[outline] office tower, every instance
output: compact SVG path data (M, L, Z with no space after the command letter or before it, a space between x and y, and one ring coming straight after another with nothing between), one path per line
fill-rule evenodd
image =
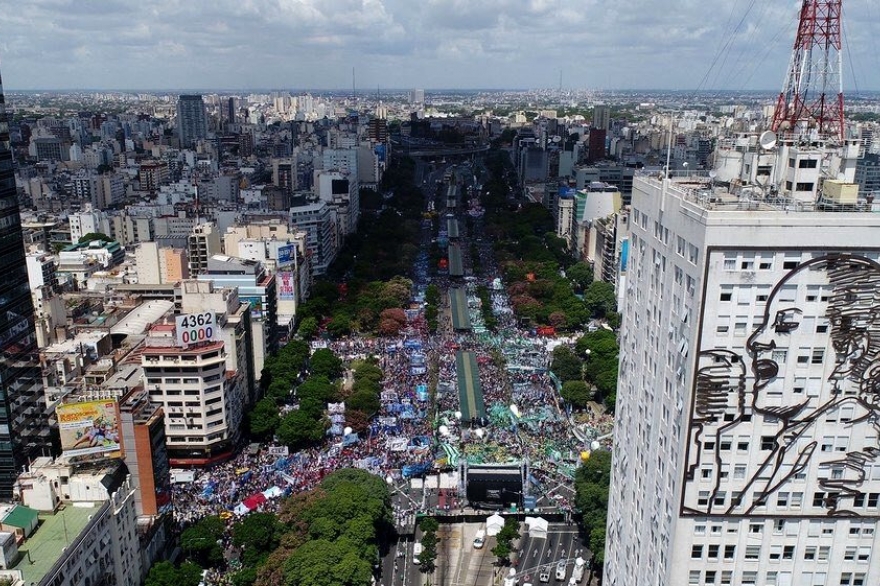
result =
M880 371L880 244L874 236L880 228L872 203L858 197L857 186L829 179L812 202L782 197L764 197L760 190L730 193L695 182L662 184L658 178L636 177L633 191L630 241L624 300L614 457L608 517L605 580L610 586L709 584L761 585L880 584L880 507L880 444L878 438ZM782 154L778 164L789 169L789 155Z
M587 162L590 164L600 161L606 158L606 139L607 131L603 128L594 128L589 129Z
M420 109L424 107L425 103L425 93L423 89L412 89L410 95L410 104Z
M610 106L606 105L595 105L593 110L592 127L593 128L609 131L611 129Z
M177 127L179 140L182 148L192 148L198 140L203 139L207 137L207 117L205 105L201 95L180 95L177 106Z
M233 125L236 121L235 110L236 112L235 103L235 97L229 97L227 101L227 122Z
M9 499L17 475L32 456L51 449L47 416L42 398L41 374L37 354L34 314L24 251L5 104L0 79L0 215L3 219L0 229L0 257L5 275L0 284L0 394L0 499Z

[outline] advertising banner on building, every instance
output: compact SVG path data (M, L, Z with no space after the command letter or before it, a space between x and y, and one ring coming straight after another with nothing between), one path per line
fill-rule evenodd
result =
M289 264L292 262L295 246L296 245L288 245L286 246L282 246L278 248L278 264L281 265Z
M294 273L286 271L277 272L278 278L278 299L281 301L295 301Z
M121 451L117 401L113 400L101 400L57 405L56 412L59 426L62 451L68 457L98 456L107 457L121 457Z
M262 296L242 295L240 293L239 298L241 302L249 303L251 307L251 315L253 319L263 319L264 315L264 305Z
M214 340L218 333L218 326L216 322L216 315L212 312L203 312L205 313L180 315L175 318L176 328L176 336L177 344L181 346L187 346L192 344Z

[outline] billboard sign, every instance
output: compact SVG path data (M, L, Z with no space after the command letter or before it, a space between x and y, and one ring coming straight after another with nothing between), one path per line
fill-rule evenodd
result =
M278 258L277 260L279 265L288 264L292 262L295 246L296 245L288 245L284 246L280 246L278 249Z
M197 343L214 340L219 333L215 313L210 311L196 314L187 314L176 316L175 320L176 328L176 341L179 346L186 346Z
M121 457L121 450L117 401L112 400L95 401L61 404L56 407L62 450L65 456L80 458L86 456Z
M241 295L240 293L239 298L240 302L250 303L251 315L253 319L263 319L264 315L264 305L262 296L258 295Z
M287 271L277 272L278 276L278 299L281 301L295 301L294 273Z

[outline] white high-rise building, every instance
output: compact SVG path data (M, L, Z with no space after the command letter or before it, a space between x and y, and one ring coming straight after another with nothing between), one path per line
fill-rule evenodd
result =
M797 197L774 199L746 189L735 196L696 182L662 184L659 179L640 177L634 183L628 268L624 296L615 444L607 530L605 582L611 586L672 586L706 584L801 586L880 584L880 311L880 219L872 202L859 198L844 183L825 180L821 198L811 204Z

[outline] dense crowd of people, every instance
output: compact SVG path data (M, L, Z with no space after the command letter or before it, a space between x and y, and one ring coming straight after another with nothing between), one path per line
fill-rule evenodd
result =
M180 530L208 515L221 515L231 527L239 517L251 511L277 511L283 495L311 490L332 471L349 467L363 468L387 479L393 487L404 486L411 477L424 475L436 467L455 468L462 457L473 463L529 462L529 484L535 486L534 494L569 482L582 447L572 432L573 421L560 406L557 390L546 372L547 349L519 329L508 299L497 278L482 278L491 293L491 308L498 325L494 335L485 330L473 279L467 285L473 332L453 331L449 315L441 315L439 332L429 336L423 315L413 318L400 336L380 338L353 337L314 344L332 349L345 363L373 357L383 373L379 410L372 418L367 429L356 434L333 425L322 445L287 455L282 447L266 444L251 446L233 459L194 473L194 479L173 484L174 516ZM477 356L479 380L487 415L485 420L463 421L455 359L458 351L471 351ZM393 514L397 524L411 523L428 501L405 497L394 500ZM469 504L456 488L442 490L436 505L446 511L461 510ZM425 255L420 256L416 267L414 289L422 295L429 280ZM570 507L568 499L560 495L557 500L539 505ZM607 416L597 415L589 421L604 430ZM351 384L349 372L342 384Z

